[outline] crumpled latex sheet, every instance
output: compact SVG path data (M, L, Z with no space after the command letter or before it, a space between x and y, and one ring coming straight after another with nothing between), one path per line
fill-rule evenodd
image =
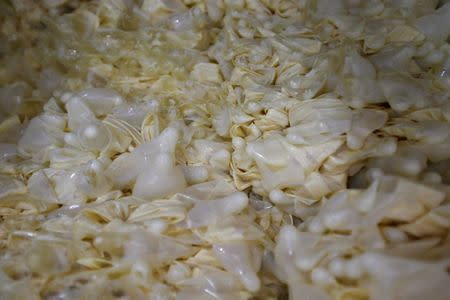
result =
M346 299L449 299L450 172L449 37L450 4L446 1L248 0L109 0L93 2L61 0L13 0L0 2L1 45L0 98L0 299Z

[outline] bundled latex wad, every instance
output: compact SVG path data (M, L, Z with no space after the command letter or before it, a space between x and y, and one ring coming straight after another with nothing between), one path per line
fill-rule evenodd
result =
M373 299L421 299L431 293L438 299L444 299L449 292L446 282L449 278L447 271L449 240L444 236L450 226L448 196L439 190L439 186L429 187L398 177L382 175L376 178L367 190L348 190L337 193L322 206L318 214L301 225L298 232L293 226L284 227L279 234L275 255L279 270L291 288L294 299L302 299L306 293L318 299L366 297Z
M450 12L448 1L246 0L193 1L187 0L109 0L94 2L60 0L0 2L1 40L0 113L0 299L269 299L425 299L447 299L449 274L449 129L450 48L448 44Z

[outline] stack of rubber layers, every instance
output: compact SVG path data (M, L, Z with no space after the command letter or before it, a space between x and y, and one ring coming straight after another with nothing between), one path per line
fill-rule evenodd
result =
M0 299L274 299L355 300L448 299L450 292L450 121L450 5L447 1L395 0L100 0L96 1L44 0L0 0L0 254Z

